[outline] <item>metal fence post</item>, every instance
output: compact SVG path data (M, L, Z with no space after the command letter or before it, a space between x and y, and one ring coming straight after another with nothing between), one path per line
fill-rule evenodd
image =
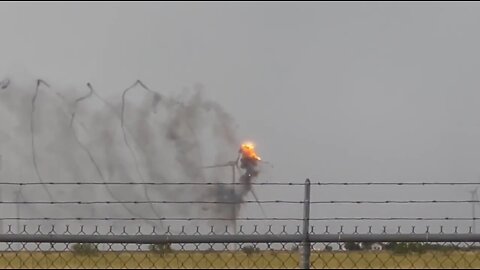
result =
M310 269L310 256L311 248L309 236L309 231L310 209L310 180L306 178L305 185L304 205L303 228L303 234L302 253L302 260L301 258L302 263L301 268L304 269Z

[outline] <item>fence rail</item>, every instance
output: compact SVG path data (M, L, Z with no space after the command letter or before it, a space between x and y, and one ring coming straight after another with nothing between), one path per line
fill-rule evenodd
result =
M284 235L58 235L54 234L34 235L0 234L0 242L18 242L41 243L114 243L137 244L162 244L183 243L187 244L204 243L297 243L305 241L305 236L296 234ZM480 242L480 234L314 234L308 236L307 242L320 243L381 242Z

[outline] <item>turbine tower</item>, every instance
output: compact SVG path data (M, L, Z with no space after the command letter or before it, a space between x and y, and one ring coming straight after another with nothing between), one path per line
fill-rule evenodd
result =
M204 168L214 168L227 167L231 167L232 171L232 195L235 196L236 170L236 169L240 170L238 164L239 159L231 161L229 161L225 163L201 167ZM236 214L237 208L237 204L233 202L232 207L232 211L233 217L232 221L234 228L234 229L236 235L236 228L237 228L236 224L237 212ZM249 191L251 192L260 208L264 216L267 217L267 215L260 202L258 197L255 192L253 188L252 187Z
M205 168L214 168L227 167L231 167L232 171L232 190L233 196L235 195L235 191L236 173L236 168L238 168L238 162L239 161L235 160L233 161L229 161L225 163L202 167ZM232 203L232 217L233 215L232 221L234 229L234 234L238 233L237 232L237 224L236 219L237 215L236 210L237 206L236 203Z

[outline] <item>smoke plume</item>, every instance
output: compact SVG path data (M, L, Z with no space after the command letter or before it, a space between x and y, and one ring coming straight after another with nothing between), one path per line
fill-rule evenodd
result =
M116 97L106 97L102 95L103 91L90 84L78 89L55 86L53 82L38 80L24 81L10 78L0 82L0 155L2 159L0 181L38 182L42 185L18 187L2 187L2 200L17 200L20 196L30 201L66 201L70 200L87 201L132 201L173 200L184 201L205 199L210 200L240 200L237 195L217 187L187 185L177 186L115 185L95 186L79 185L51 186L46 182L78 182L87 181L110 182L157 182L164 183L187 182L230 182L229 170L203 170L204 165L233 159L238 149L239 141L235 133L232 117L218 104L206 98L200 85L195 85L194 89L181 98L176 98L151 89L139 80L127 88L118 92ZM48 206L22 205L20 210L2 208L4 214L14 216L19 210L22 216L35 217L120 217L157 218L151 225L162 226L161 218L170 217L194 217L206 211L212 216L229 217L230 211L209 205L193 204L125 204L116 206L94 205L56 205Z

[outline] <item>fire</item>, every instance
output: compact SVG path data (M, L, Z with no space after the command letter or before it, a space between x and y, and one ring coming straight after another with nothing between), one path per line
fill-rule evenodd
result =
M257 154L255 151L255 145L251 142L246 142L241 145L241 152L244 157L247 157L252 159L261 160L261 159Z

